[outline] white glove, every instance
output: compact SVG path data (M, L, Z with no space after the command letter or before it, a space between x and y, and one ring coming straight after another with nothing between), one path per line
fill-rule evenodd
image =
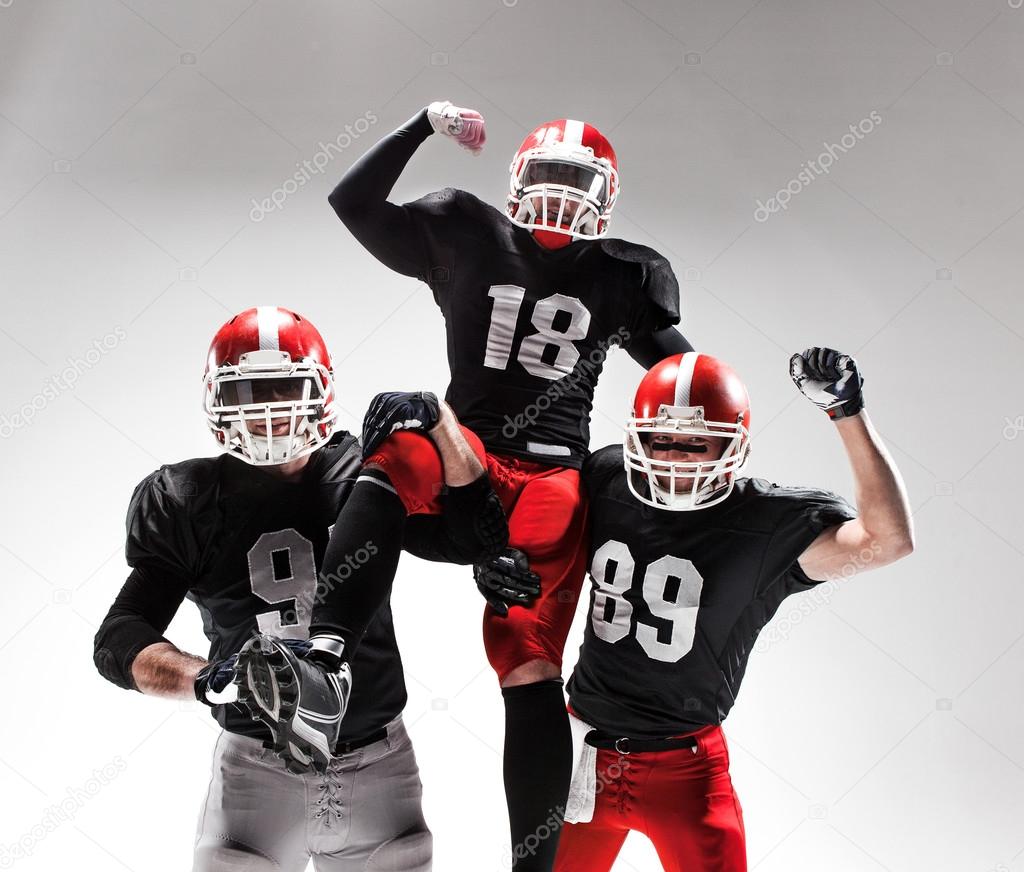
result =
M476 110L456 107L448 101L436 101L427 106L427 116L434 132L454 139L458 144L475 154L479 154L486 140L484 119Z

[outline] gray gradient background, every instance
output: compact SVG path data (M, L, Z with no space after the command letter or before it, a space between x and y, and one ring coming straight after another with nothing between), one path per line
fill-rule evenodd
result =
M751 866L758 870L1024 870L1024 658L1021 573L1024 398L1019 381L1024 313L1019 279L1024 260L1024 11L1008 0L840 0L519 2L95 0L0 1L0 248L3 487L0 564L5 594L0 640L4 716L0 722L0 850L23 838L33 851L17 868L187 869L216 727L201 708L127 694L102 681L91 667L91 638L123 576L123 515L133 485L159 464L213 451L198 405L203 355L212 332L237 309L278 302L312 317L332 345L348 428L378 389L445 387L442 322L425 287L382 269L348 237L325 202L328 191L357 154L432 99L447 98L485 113L490 141L477 160L442 141L427 141L396 190L403 200L451 184L502 204L510 156L527 129L553 116L584 117L608 133L620 155L623 190L612 233L661 249L680 275L686 335L743 373L753 398L754 474L851 493L841 446L822 415L798 397L785 371L789 352L818 342L856 353L866 375L869 408L906 477L917 522L918 552L906 562L788 602L764 636L729 724L735 782L746 811ZM478 637L480 603L466 574L405 560L394 601L411 687L407 717L421 761L439 868L504 869L505 822L500 780L501 704ZM873 110L883 122L767 222L755 221L754 208ZM593 446L613 442L640 369L621 354L610 361L595 403ZM262 221L252 221L251 208L367 112L378 121ZM198 615L186 605L169 634L185 648L204 651ZM617 869L657 869L651 846L632 836ZM83 793L94 771L119 759L124 769L94 794ZM75 385L52 388L69 359L79 362ZM434 583L452 591L443 608L427 598ZM38 827L63 800L70 819Z

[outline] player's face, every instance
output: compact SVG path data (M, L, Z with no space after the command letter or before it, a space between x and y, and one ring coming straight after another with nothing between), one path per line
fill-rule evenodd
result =
M292 378L241 380L225 384L224 389L224 400L225 404L257 405L303 401L306 393L308 379ZM290 429L290 417L281 413L286 411L285 407L278 407L277 413L272 416L270 432L275 436L287 435ZM265 417L255 414L247 418L247 426L250 433L256 436L265 436L269 434Z
M565 161L551 160L534 160L527 168L524 178L524 185L529 186L539 184L550 184L568 187L583 191L596 200L603 202L605 193L604 177L593 169L582 165Z
M643 436L643 442L647 455L653 460L663 462L690 463L711 463L721 458L730 440L724 437L677 434L656 433ZM675 476L676 491L692 487L694 476ZM656 479L659 486L667 490L672 489L672 478L668 475L657 475Z
M573 200L566 200L563 209L560 199L553 201L549 199L547 211L545 215L547 223L551 225L560 224L570 226L579 208L579 203ZM559 214L561 210L561 221L559 222Z
M573 163L549 160L532 162L527 169L524 179L524 185L548 184L568 187L586 192L596 200L602 201L605 195L605 187L604 178L593 170ZM549 196L545 216L548 223L553 224L558 222L561 209L561 224L570 225L579 208L579 203L571 199L566 200L563 209L561 196ZM540 198L535 200L538 211L543 210L543 204Z

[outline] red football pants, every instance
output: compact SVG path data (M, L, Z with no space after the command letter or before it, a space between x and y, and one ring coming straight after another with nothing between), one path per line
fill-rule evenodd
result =
M728 749L720 727L708 727L696 733L698 748L621 755L612 750L597 751L597 798L592 822L565 825L561 835L554 872L606 872L610 870L630 829L649 836L666 872L744 872L747 868L742 812L730 778Z
M491 478L492 485L508 516L511 546L527 553L531 569L541 577L541 594L530 607L514 606L504 618L485 606L483 625L484 646L490 662L501 682L518 666L539 659L561 668L563 650L579 597L586 566L586 502L581 492L579 471L486 452L479 438L467 427L461 429ZM443 465L434 444L422 434L398 431L386 439L366 463L380 466L387 474L409 514L438 514L442 509L439 499L443 483Z

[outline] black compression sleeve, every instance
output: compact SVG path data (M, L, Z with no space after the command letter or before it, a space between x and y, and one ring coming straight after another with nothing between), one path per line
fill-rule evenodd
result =
M421 273L421 259L418 255L420 245L411 217L404 207L389 202L388 198L396 182L417 148L433 132L425 108L399 128L379 141L351 166L329 197L329 202L340 219L366 249L388 267L405 275L416 277Z
M360 474L336 521L323 561L311 617L310 636L320 633L338 634L345 642L345 656L349 661L377 611L389 598L401 552L407 513L387 476L381 470L369 470Z
M464 486L449 487L441 499L443 510L440 515L417 515L410 518L406 527L404 549L422 559L465 565L488 561L499 554L508 544L508 528L506 516L487 474L483 473L479 478Z
M628 352L631 357L647 370L667 357L695 350L689 341L674 327L669 327L653 333L635 338L628 346Z
M567 800L573 761L572 736L561 683L559 679L503 688L506 716L503 772L510 824L514 872L545 872L552 869L557 851L559 833ZM549 838L536 838L542 829L551 834Z
M102 676L123 689L136 689L132 675L132 664L139 652L154 643L167 641L163 634L187 593L187 584L179 580L157 576L135 567L123 586L94 637L94 663Z

